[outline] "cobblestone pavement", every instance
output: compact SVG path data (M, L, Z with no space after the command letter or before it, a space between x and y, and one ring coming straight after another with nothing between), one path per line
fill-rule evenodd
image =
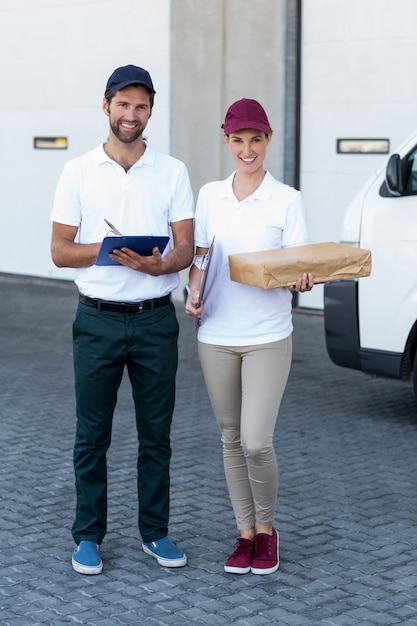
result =
M102 545L103 575L88 577L75 573L71 567L72 539L70 533L74 507L72 448L75 427L73 390L71 324L76 305L76 291L71 283L4 276L0 277L0 506L0 621L3 626L82 624L92 626L114 626L126 624L183 625L359 625L417 624L417 581L416 556L417 408L411 387L400 382L375 379L332 365L325 350L322 315L295 311L294 362L277 425L275 442L280 464L280 492L276 522L281 538L281 565L277 573L267 576L225 574L222 567L234 545L236 532L223 474L219 436L198 365L193 324L177 306L181 329L177 404L173 423L172 496L170 535L188 552L189 566L175 570L162 568L141 550L136 523L137 509L135 477L136 438L129 385L124 380L115 417L113 442L109 455L109 531Z

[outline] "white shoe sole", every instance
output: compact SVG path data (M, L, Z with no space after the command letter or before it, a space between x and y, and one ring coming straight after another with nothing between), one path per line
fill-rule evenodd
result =
M276 566L266 569L260 569L251 567L251 572L252 574L261 575L269 574L273 573L278 570L279 566L279 562Z
M96 575L101 573L103 568L103 564L102 561L99 565L93 566L86 566L79 563L73 558L72 559L72 566L75 571L82 574L89 575Z
M144 552L149 555L157 559L158 563L164 567L170 567L172 568L185 566L187 563L187 558L185 554L182 558L174 559L166 559L157 555L145 545L143 543L142 547Z
M241 574L245 574L250 572L251 571L251 567L249 566L246 568L238 568L225 565L224 567L224 571L228 573Z

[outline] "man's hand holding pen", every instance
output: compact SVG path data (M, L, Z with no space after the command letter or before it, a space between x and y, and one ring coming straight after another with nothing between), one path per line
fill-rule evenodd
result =
M128 248L114 249L112 253L109 255L111 259L133 270L143 272L153 276L158 276L164 273L164 263L163 258L157 246L155 246L152 251L151 255L143 256ZM122 236L122 233L108 220L104 218L105 223L109 226L110 230L109 233L115 236Z

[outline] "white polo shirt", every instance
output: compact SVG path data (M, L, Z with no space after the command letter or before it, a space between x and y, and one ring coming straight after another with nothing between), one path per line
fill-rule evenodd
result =
M100 242L110 229L104 220L108 220L124 235L170 235L170 223L194 218L194 204L188 173L184 164L173 157L157 152L148 146L139 161L127 172L118 164L108 157L101 143L97 148L66 163L57 186L51 216L51 221L78 227L77 239L79 243ZM164 296L178 287L180 274L176 273L154 277L123 266L93 266L77 269L77 277L75 281L81 293L91 297L114 301L133 302ZM170 241L163 255L172 250Z
M267 343L285 338L292 333L291 293L287 288L281 288L268 290L235 282L230 279L228 258L229 254L284 248L308 243L308 237L304 207L300 192L276 180L267 172L259 188L250 196L240 203L234 195L232 185L234 173L224 181L211 182L201 188L197 201L195 231L196 246L208 247L214 235L215 242L205 290L202 321L198 333L198 340L205 343L229 346L243 346Z

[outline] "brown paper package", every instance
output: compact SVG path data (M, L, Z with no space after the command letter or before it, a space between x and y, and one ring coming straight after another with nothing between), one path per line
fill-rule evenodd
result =
M371 270L371 251L333 242L327 242L274 250L228 255L231 280L268 289L293 286L301 275L305 272L312 272L315 284L370 276Z

